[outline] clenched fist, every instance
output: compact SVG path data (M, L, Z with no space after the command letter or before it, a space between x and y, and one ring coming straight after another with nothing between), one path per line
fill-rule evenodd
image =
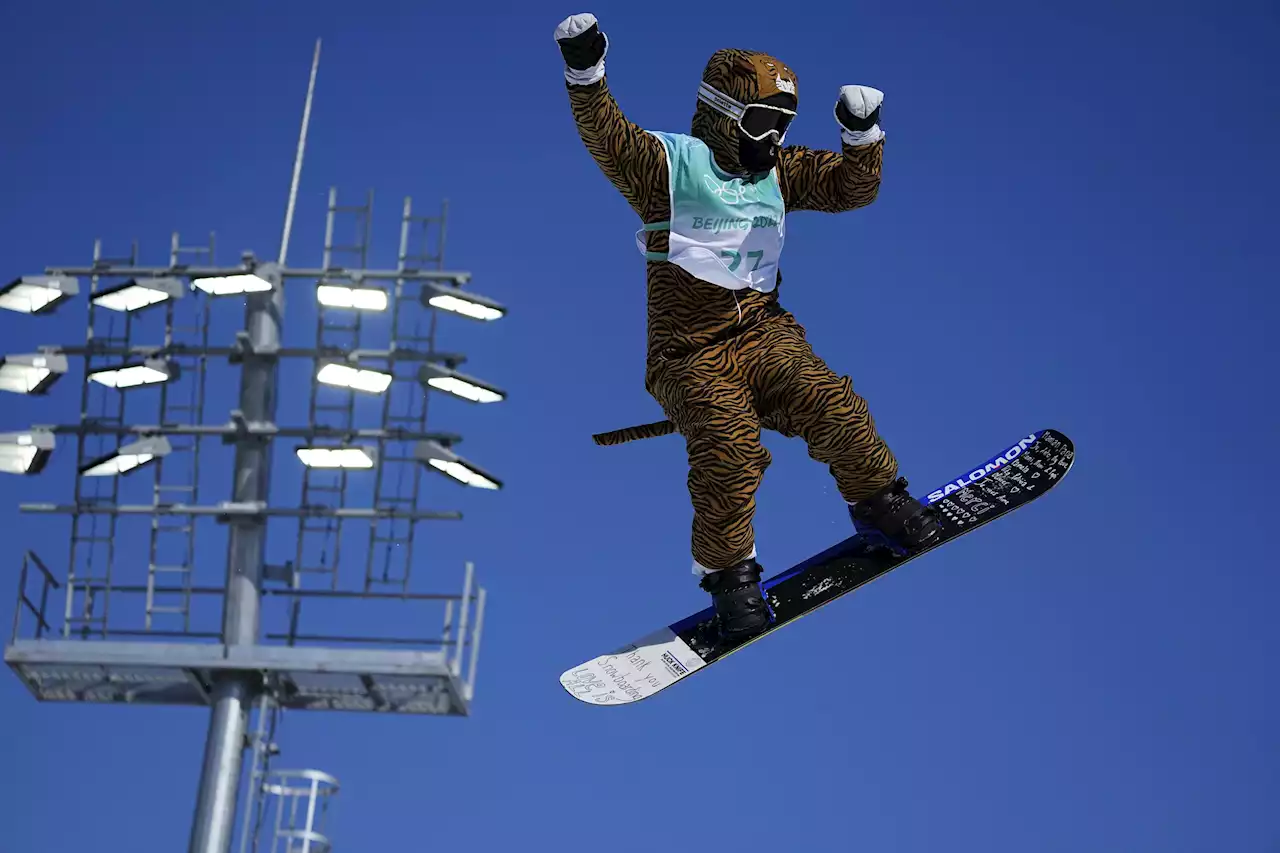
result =
M565 75L568 82L577 85L587 85L596 82L604 76L604 59L608 49L608 39L600 29L596 16L586 13L571 16L563 20L556 28L555 37L566 65Z
M834 112L841 129L841 136L844 143L856 147L872 144L883 138L884 134L879 124L884 93L872 87L859 85L846 85L841 88Z

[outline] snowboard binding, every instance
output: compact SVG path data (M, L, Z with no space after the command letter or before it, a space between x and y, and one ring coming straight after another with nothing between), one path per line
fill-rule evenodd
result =
M706 638L723 650L737 646L762 632L772 625L774 616L760 585L762 568L754 558L749 558L733 568L711 572L703 576L699 586L712 595L715 617L709 626L716 636Z
M872 530L879 533L909 554L917 553L939 543L942 535L941 524L936 510L912 497L907 490L908 483L905 478L897 478L863 501L849 507L849 512L856 529L860 531Z

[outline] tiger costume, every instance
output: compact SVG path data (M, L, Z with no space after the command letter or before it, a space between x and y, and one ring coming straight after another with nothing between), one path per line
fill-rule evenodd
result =
M878 123L880 93L866 87L845 87L836 114L842 125L842 151L831 152L781 144L798 104L797 77L790 67L768 54L736 49L717 50L706 64L689 135L649 132L628 121L610 92L603 71L608 42L593 15L575 15L562 22L555 33L563 55L570 106L578 132L593 160L641 219L636 245L646 258L647 299L646 389L662 407L668 420L596 436L597 443L611 444L677 431L685 438L689 465L688 486L694 511L691 541L694 570L715 601L725 634L752 633L766 623L753 526L755 495L771 457L760 441L762 428L805 440L811 457L828 466L852 514L921 542L936 533L936 518L906 493L896 458L876 429L865 400L811 350L803 327L779 302L781 250L787 212L803 210L837 213L869 205L878 195L884 142Z

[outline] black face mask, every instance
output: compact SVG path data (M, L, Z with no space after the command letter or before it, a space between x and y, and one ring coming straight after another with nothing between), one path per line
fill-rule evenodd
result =
M739 149L738 153L739 161L743 168L749 172L755 174L768 172L776 166L779 154L779 147L770 139L757 142L739 134Z

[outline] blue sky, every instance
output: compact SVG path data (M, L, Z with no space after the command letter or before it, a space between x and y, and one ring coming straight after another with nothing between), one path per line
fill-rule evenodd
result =
M290 260L318 265L328 187L350 202L375 189L373 265L392 266L402 196L426 210L450 199L449 263L512 310L500 325L442 324L440 347L469 353L468 370L511 390L505 406L434 405L431 426L465 434L462 451L508 481L499 495L428 481L427 502L467 518L424 528L416 568L419 589L455 590L464 560L474 560L491 596L474 717L468 720L289 714L282 731L283 764L324 768L343 782L331 829L336 851L437 848L647 851L763 847L808 850L1262 852L1280 845L1280 698L1275 671L1277 582L1266 508L1278 470L1270 447L1280 425L1274 393L1276 139L1279 17L1271 4L1000 4L666 5L342 3L274 4L3 4L0 64L0 278L88 261L95 237L116 255L138 238L145 263L163 263L172 230L191 243L216 230L220 262L275 254L313 39L326 40ZM643 390L644 286L631 212L593 164L573 130L552 31L564 15L594 10L611 38L610 84L629 118L651 129L687 130L700 70L711 51L733 45L774 52L798 71L802 106L790 142L837 146L831 106L843 83L882 88L887 145L882 195L871 208L834 217L804 213L789 228L786 299L823 358L853 378L914 485L925 489L1032 429L1055 426L1076 441L1076 470L1050 498L899 571L650 702L611 712L575 704L556 683L562 669L704 604L688 572L688 500L679 438L598 449L590 434L662 416ZM171 852L186 842L207 715L196 710L40 705L9 675L0 680L7 795L0 802L5 850ZM759 499L761 562L776 572L846 536L849 521L828 475L798 443L767 436L774 458ZM64 522L18 514L19 501L66 499L70 486L67 452L41 477L0 482L5 590L13 589L24 547L64 571ZM82 309L47 318L1 317L6 352L83 339ZM3 429L77 418L76 394L65 387L45 400L5 399ZM315 328L304 298L293 297L286 339L304 346ZM226 551L212 530L200 571L216 579ZM209 420L225 418L235 386L214 382ZM297 471L280 462L276 499L297 500ZM287 523L271 535L270 557L285 559L295 535ZM126 543L118 559L136 573L146 550ZM282 404L282 423L306 416L296 394ZM214 329L227 342L240 318L232 307Z

